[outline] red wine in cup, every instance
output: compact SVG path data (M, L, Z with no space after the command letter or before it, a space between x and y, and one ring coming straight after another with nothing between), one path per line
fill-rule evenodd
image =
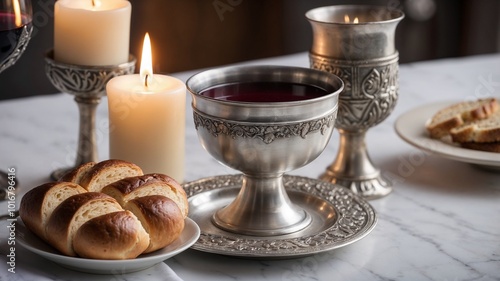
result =
M317 98L329 94L328 92L323 89L313 85L302 84L281 82L244 82L242 83L231 83L215 86L202 91L200 94L207 97L220 100L244 102L285 102L298 101Z
M23 16L22 26L16 26L15 21L15 14L0 12L0 63L3 63L6 58L14 51L22 33L22 29L27 25L31 25L31 21L27 23L26 16Z

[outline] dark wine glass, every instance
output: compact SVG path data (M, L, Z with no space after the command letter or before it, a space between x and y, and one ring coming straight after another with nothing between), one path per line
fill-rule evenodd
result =
M32 8L30 0L0 0L0 74L6 69L16 63L26 48L31 37L33 27L32 24ZM0 197L5 197L6 194L5 190L8 185L8 175L4 172L0 170Z

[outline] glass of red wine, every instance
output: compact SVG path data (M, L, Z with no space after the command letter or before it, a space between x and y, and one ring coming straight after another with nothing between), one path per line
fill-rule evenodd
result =
M0 73L9 67L15 64L26 48L31 37L32 28L32 9L30 0L0 0Z
M31 37L32 29L33 31L32 20L32 8L30 0L0 0L0 73L16 63L25 50ZM7 195L4 189L8 188L8 174L0 170L0 197L3 198Z

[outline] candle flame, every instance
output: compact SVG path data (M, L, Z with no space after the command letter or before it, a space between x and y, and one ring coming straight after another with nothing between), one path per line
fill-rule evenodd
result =
M148 33L146 33L144 40L142 52L141 64L140 69L140 77L143 82L144 80L144 86L148 87L148 85L152 83L153 78L152 59L152 54L150 38Z
M347 15L344 15L344 19L345 23L349 23L351 22L350 19L349 15L345 14ZM359 21L358 17L355 17L353 21L354 25L355 24L359 23Z
M13 6L15 18L15 26L18 27L22 26L22 19L21 10L19 2L19 0L13 0Z

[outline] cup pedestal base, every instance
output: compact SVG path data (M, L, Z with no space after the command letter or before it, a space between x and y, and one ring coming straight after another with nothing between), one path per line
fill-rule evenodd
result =
M386 196L392 191L392 187L391 183L383 178L379 170L373 164L368 154L365 142L365 137L366 131L351 131L339 129L340 137L339 151L335 160L320 177L321 180L337 184L345 187L357 194L368 200L375 199Z
M242 187L236 198L230 204L219 210L212 217L212 223L220 229L238 234L254 236L272 236L289 234L303 229L310 225L312 220L311 216L304 210L292 203L285 190L282 180L282 175L267 177L257 177L244 175Z

